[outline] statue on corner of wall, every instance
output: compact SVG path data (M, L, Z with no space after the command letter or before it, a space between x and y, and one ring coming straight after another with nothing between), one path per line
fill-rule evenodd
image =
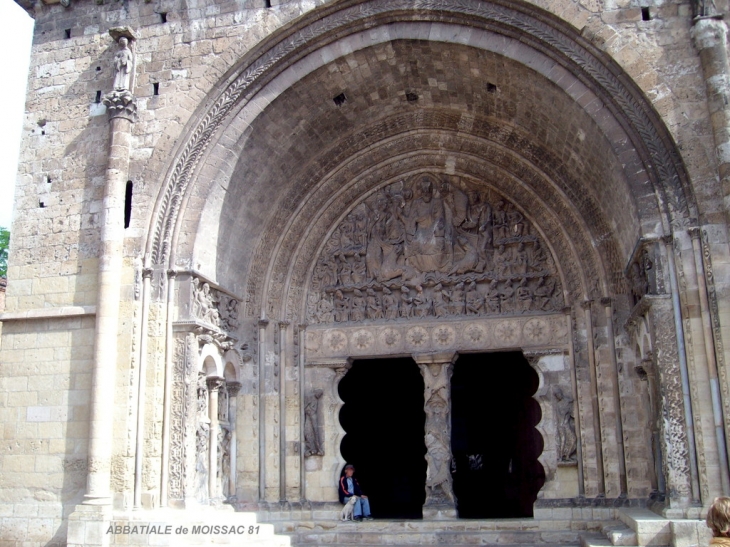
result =
M558 457L559 463L570 464L577 462L577 440L575 426L573 398L564 394L562 389L558 385L554 389L555 407L557 418L558 448Z
M126 37L122 36L117 40L120 47L119 51L115 54L114 63L115 74L113 88L114 91L130 91L130 84L133 65L133 55L128 45L129 41Z
M310 394L305 397L304 406L304 429L305 457L316 456L324 456L324 451L321 441L319 431L319 402L323 394L323 390L319 389L315 389Z

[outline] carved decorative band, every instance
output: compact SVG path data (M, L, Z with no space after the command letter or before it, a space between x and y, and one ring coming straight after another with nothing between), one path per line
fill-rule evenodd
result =
M305 339L305 353L307 362L317 362L323 359L332 359L352 357L371 357L429 352L494 350L516 348L524 349L547 348L563 348L569 341L569 328L566 316L561 314L535 316L430 322L384 323L342 327L307 327Z

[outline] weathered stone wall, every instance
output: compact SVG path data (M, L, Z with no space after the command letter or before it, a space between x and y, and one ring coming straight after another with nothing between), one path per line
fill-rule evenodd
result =
M320 0L274 1L268 10L262 0L218 2L72 0L72 8L39 2L30 10L36 19L10 257L0 356L0 417L3 424L0 545L24 541L64 543L64 519L84 493L101 210L110 126L100 97L112 88L114 46L108 28L127 25L135 30L137 121L133 126L129 178L133 185L131 221L125 232L118 357L116 383L112 482L120 504L129 504L133 487L140 332L148 332L144 491L155 494L160 488L167 325L166 276L163 270L153 272L149 325L141 325L142 265L158 195L189 134L243 58L271 35L303 14L335 2ZM243 298L247 287L264 285L266 271L251 270L257 249L268 260L264 226L277 224L274 211L290 217L292 203L282 203L305 165L316 183L336 162L307 165L308 159L375 114L397 114L403 107L405 90L398 75L408 73L409 85L421 95L421 108L447 108L457 111L458 131L470 131L477 115L500 117L564 155L545 162L545 170L568 165L587 179L600 181L604 172L621 181L622 157L603 156L607 138L593 122L603 106L594 101L590 115L559 101L561 90L544 80L541 101L528 94L536 68L443 41L382 41L357 52L341 50L301 77L295 73L292 86L271 93L278 105L253 122L242 115L217 142L198 185L187 197L175 266L200 271ZM729 354L723 343L730 334L730 280L727 226L701 62L689 36L692 22L690 2L669 2L642 9L634 2L578 2L558 0L533 3L574 27L638 85L677 144L690 178L703 231L704 277L712 283L713 338L726 406ZM631 498L643 498L656 487L650 423L654 401L649 381L635 372L644 356L627 342L621 330L631 307L618 300L609 319L601 302L594 301L590 331L579 301L572 301L575 349L561 364L555 355L539 361L545 383L538 397L543 408L545 435L555 427L549 386L577 382L576 413L582 424L583 482L580 486L577 467L551 465L544 498L567 498L577 495L618 497L624 480ZM300 354L298 324L279 324L276 316L265 329L254 324L268 304L256 293L239 345L249 343L237 409L238 435L237 485L239 501L276 500L301 493ZM702 501L718 493L719 464L709 393L707 359L697 274L683 268L680 283L698 426ZM625 267L638 237L664 233L656 217L641 214L657 205L649 199L628 199L629 186L596 185L588 197L603 205L605 240L612 240L615 263ZM310 500L331 500L338 464L336 394L327 393L327 466L303 485ZM332 105L332 97L349 88L367 91L349 95L348 111ZM685 237L680 245L685 264L695 264L691 241ZM467 142L435 137L433 145L460 149ZM619 421L623 425L625 469L619 467ZM335 368L316 368L312 376L331 382ZM505 94L469 87L481 78ZM451 70L454 59L469 64L471 72ZM284 457L278 451L281 430L285 434ZM601 385L600 393L591 392L591 379ZM445 161L445 154L436 150L434 163ZM546 447L545 458L556 456L555 447ZM596 353L588 358L588 335ZM260 463L268 470L261 485ZM258 347L263 334L270 345ZM260 441L272 449L261 453Z

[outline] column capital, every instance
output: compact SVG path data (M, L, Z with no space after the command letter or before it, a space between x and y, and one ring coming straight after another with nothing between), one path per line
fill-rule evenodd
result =
M242 386L241 382L234 381L232 382L227 382L226 385L229 396L234 397L236 397L240 390Z
M131 123L136 122L137 107L136 100L129 90L116 90L107 94L103 97L102 102L107 108L110 120L117 118L125 119Z
M691 29L691 37L696 48L700 51L718 46L725 47L725 43L727 31L727 25L722 18L715 16L696 18Z
M442 352L438 353L412 354L412 357L418 365L441 364L454 364L458 356L458 352Z
M216 390L225 385L225 379L221 377L214 376L212 377L207 377L206 380L207 387L211 390Z

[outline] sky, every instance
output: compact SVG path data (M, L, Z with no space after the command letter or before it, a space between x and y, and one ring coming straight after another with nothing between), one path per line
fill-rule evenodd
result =
M14 193L25 102L25 97L32 36L33 21L26 12L11 0L0 0L0 19L3 23L3 31L0 35L0 51L4 52L2 60L2 85L0 85L0 127L4 129L0 133L0 227L10 228L12 218L13 202L12 197Z

